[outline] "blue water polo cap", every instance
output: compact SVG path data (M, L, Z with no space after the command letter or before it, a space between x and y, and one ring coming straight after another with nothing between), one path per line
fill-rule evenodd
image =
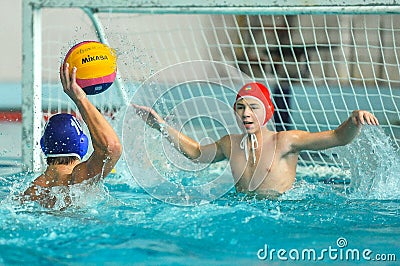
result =
M53 157L76 156L80 159L87 153L88 147L88 137L84 133L81 125L74 115L64 113L61 113L54 115L50 118L45 127L44 133L42 137L40 142L42 150L47 157Z

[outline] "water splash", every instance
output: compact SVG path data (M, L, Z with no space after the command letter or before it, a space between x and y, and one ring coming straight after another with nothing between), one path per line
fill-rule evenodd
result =
M110 194L106 186L102 182L98 183L85 182L67 187L62 186L58 186L48 189L48 198L54 200L54 205L50 208L46 208L42 206L37 202L28 200L22 194L28 187L35 178L35 174L26 172L23 172L15 175L0 177L0 186L7 189L0 190L0 201L1 205L0 210L7 209L15 211L25 211L37 209L38 210L57 211L64 210L68 207L72 207L72 209L87 209L96 208L101 203L105 203L111 200Z
M338 154L339 158L343 163L348 165L351 177L351 181L349 186L350 198L375 199L400 199L400 181L398 174L400 171L400 154L393 141L390 137L385 134L382 128L374 126L365 126L358 137L351 143L343 147L334 148L333 152Z

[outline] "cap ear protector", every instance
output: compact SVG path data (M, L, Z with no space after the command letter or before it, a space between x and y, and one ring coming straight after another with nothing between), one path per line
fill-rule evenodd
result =
M80 124L78 120L74 116L70 114L61 113L55 115L50 118L45 127L44 133L40 141L41 148L44 153L47 157L52 157L75 156L79 157L80 160L85 156L88 150L88 137L84 133Z

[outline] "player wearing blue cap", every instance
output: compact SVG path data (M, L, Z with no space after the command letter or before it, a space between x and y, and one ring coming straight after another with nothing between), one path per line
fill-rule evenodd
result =
M97 182L108 175L116 164L122 153L122 147L119 138L109 123L89 100L83 90L76 82L76 69L75 67L70 75L67 64L60 66L60 77L64 91L76 105L81 115L89 130L93 148L93 152L86 161L81 161L88 149L88 137L85 135L79 122L73 115L62 113L52 116L47 123L40 143L43 151L46 156L48 165L44 173L35 179L28 189L24 192L25 198L39 202L42 206L50 208L54 207L58 200L62 202L61 206L66 207L70 205L70 199L67 192L60 198L50 192L52 187L62 187L68 189L69 186L87 181L93 182Z
M81 125L74 115L64 113L60 113L51 117L45 127L44 133L40 142L42 150L46 156L48 164L64 164L59 161L70 160L76 160L77 157L80 161L86 154L88 149L88 139L85 133L84 133Z

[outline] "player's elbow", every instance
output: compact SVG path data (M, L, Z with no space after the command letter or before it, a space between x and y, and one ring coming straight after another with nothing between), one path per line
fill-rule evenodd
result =
M210 144L212 145L200 146L199 145L199 149L197 151L195 159L193 161L197 163L212 163L217 162L222 160L222 154L219 154L222 152L218 152L217 147L215 144Z
M198 160L201 156L200 144L196 143L191 148L186 150L187 151L183 151L183 153L186 157L194 162L198 162Z
M119 140L112 140L114 141L110 141L107 146L107 152L109 156L113 158L118 160L122 154L122 149L123 151L122 145Z
M122 145L119 140L118 138L108 138L102 142L102 145L95 145L93 142L94 146L94 149L99 151L100 152L105 156L108 158L114 160L112 161L117 161L120 157L122 154Z

